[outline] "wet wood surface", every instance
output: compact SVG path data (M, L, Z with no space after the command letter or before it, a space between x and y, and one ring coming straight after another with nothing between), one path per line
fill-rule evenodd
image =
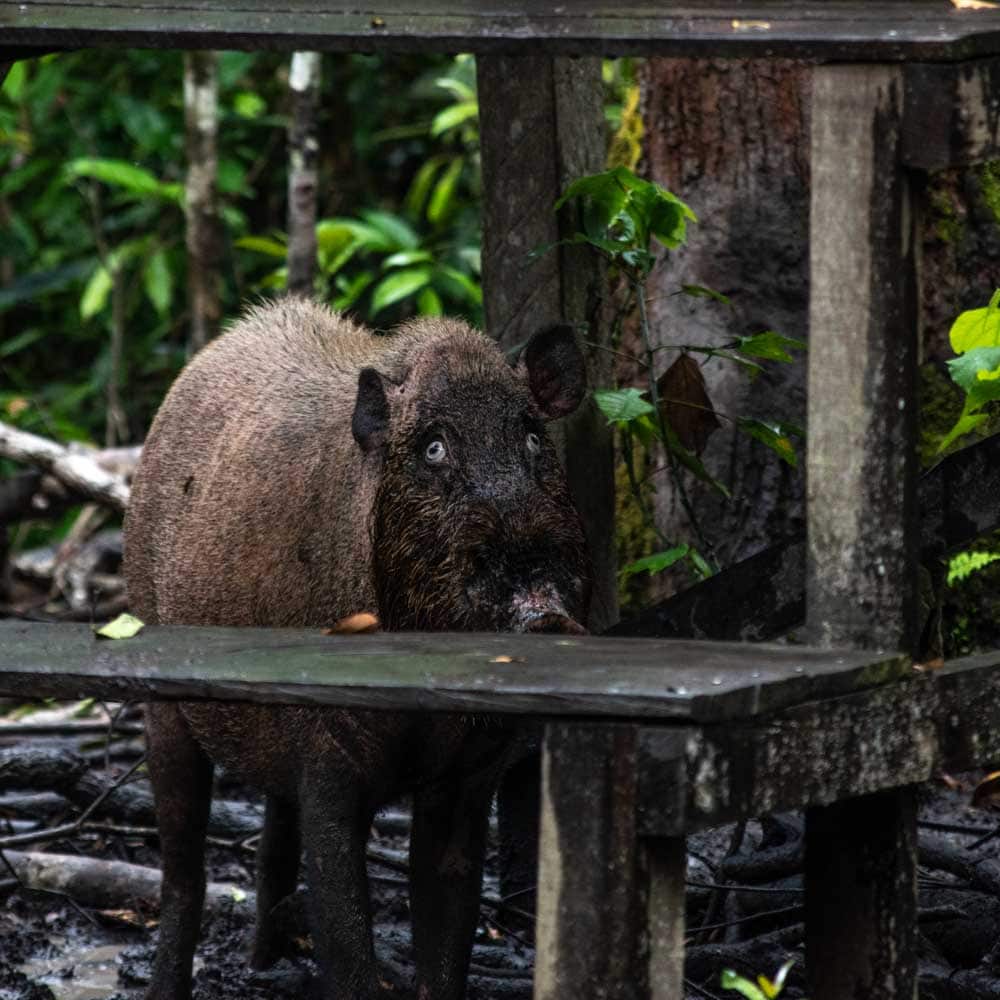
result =
M0 622L0 694L63 697L91 695L112 699L223 699L379 708L673 719L704 721L750 716L887 682L909 673L909 663L895 654L812 649L792 646L511 634L386 633L358 636L326 636L316 631L150 626L129 640L98 640L87 625Z
M392 0L321 4L300 0L189 0L183 5L155 0L143 0L124 6L113 0L66 0L37 3L30 0L1 0L0 7L0 59L5 46L112 46L184 48L440 51L536 51L550 55L569 54L801 57L825 60L950 60L1000 54L1000 8L957 8L948 0L826 0L804 4L789 0L702 0L614 3L609 0L470 0L459 5L449 0Z

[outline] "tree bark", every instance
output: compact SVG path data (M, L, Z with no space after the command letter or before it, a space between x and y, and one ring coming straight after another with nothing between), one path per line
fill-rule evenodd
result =
M773 61L653 59L642 70L647 137L646 174L688 202L700 219L690 227L687 246L672 253L653 272L648 289L650 317L657 343L722 344L738 336L770 329L804 340L808 324L808 161L807 148L810 77L807 66L786 59ZM803 477L766 448L726 424L712 436L702 457L710 471L729 486L734 498L729 503L702 483L685 478L692 506L721 566L733 563L784 537L803 530ZM767 364L768 371L753 381L734 364L712 359L702 367L711 401L720 412L805 423L805 364ZM671 539L693 540L695 533L668 476L657 476L656 509L661 527ZM732 297L732 309L711 301L670 294L683 284L706 285ZM661 351L657 376L675 360L676 352Z
M185 192L186 226L190 320L189 353L193 354L218 332L221 313L219 273L222 239L217 200L218 55L213 51L185 53L184 66L184 96L188 169Z
M292 57L289 83L292 96L292 113L289 129L288 224L288 270L287 287L290 294L312 296L316 267L317 246L315 230L317 197L317 175L319 146L316 117L321 71L321 54L317 52L295 52Z

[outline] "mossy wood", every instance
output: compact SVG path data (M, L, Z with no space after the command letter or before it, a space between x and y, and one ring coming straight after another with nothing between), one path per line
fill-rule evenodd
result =
M317 631L160 626L147 628L130 640L101 640L86 625L58 625L0 621L0 692L21 696L69 698L88 695L117 699L222 699L375 708L707 721L747 717L892 681L908 672L908 662L897 655L747 644L678 642L514 634L387 633L359 636L325 636Z
M4 0L0 5L0 31L6 44L74 47L115 45L132 47L313 49L318 50L476 51L533 50L547 54L667 54L689 56L784 56L842 60L961 59L1000 53L1000 9L958 9L943 0L829 0L802 4L781 0L741 2L647 0L618 5L606 0L571 0L564 2L477 0L459 4L445 0L400 0L319 5L301 0L287 0L278 7L272 0L192 0L184 5L148 0L124 6L105 0L65 0L45 3Z

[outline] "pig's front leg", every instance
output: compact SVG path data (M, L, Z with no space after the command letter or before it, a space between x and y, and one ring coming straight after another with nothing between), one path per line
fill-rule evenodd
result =
M474 934L478 918L483 864L493 786L493 780L464 781L453 775L450 780L437 781L417 791L414 799L410 854L410 882L413 937L417 968L418 1000L461 1000L465 995L465 986Z
M323 767L321 762L315 762L303 779L300 795L301 832L306 854L310 925L322 979L321 996L326 1000L375 1000L381 996L374 956L365 854L367 839L374 812L362 792L360 782L349 775L337 773L337 762Z

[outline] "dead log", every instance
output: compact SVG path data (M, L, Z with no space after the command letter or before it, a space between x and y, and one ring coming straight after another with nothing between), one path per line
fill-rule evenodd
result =
M86 761L65 748L20 745L12 748L0 748L0 790L22 790L67 792L78 783L88 770Z
M161 873L155 869L119 861L109 861L82 856L31 852L5 851L4 855L24 889L59 893L67 896L83 906L100 909L140 908L144 912L157 912L159 908ZM229 883L211 883L207 886L205 904L207 914L234 909L244 910L248 918L254 911L254 894Z
M45 438L23 431L0 421L0 456L45 470L50 473L75 493L108 506L120 513L127 508L130 491L123 478L104 469L90 456L70 449Z

